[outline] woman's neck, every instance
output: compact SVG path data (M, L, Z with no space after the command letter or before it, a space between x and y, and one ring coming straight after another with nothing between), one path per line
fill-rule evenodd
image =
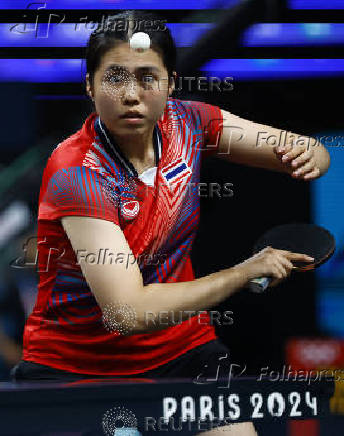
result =
M148 168L155 166L155 156L153 140L153 136L154 126L144 133L125 135L127 136L118 136L112 133L114 139L125 156L132 164L139 174Z

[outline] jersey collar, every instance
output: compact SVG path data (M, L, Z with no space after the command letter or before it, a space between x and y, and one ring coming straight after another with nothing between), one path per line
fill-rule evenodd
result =
M100 139L102 144L107 152L111 156L121 163L128 173L134 177L138 177L138 173L133 165L126 157L103 122L101 120L99 116L96 116L94 123L94 127L96 132ZM157 124L155 124L153 132L153 142L155 158L155 163L157 167L161 157L162 151L162 137L161 132Z

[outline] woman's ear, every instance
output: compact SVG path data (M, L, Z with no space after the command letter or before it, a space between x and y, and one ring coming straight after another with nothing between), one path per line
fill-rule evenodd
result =
M86 76L86 91L88 95L92 100L93 102L94 100L92 88L90 81L89 73L87 73Z
M177 77L177 74L174 70L169 78L169 84L168 91L168 95L171 96L175 88L175 81Z

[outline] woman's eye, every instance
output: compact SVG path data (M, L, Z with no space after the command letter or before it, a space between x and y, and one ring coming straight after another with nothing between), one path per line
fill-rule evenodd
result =
M119 73L113 73L111 74L107 74L104 78L105 81L112 84L116 84L121 83L129 79L123 74Z
M112 83L117 83L123 80L123 77L122 77L118 75L113 75L109 77L108 76L108 81Z
M154 77L151 75L144 75L143 77L143 81L146 83L152 83L154 81Z

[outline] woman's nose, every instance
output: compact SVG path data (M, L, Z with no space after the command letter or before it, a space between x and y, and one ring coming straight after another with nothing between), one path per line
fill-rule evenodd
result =
M131 79L126 85L124 88L123 95L125 100L139 100L139 88L136 79Z

